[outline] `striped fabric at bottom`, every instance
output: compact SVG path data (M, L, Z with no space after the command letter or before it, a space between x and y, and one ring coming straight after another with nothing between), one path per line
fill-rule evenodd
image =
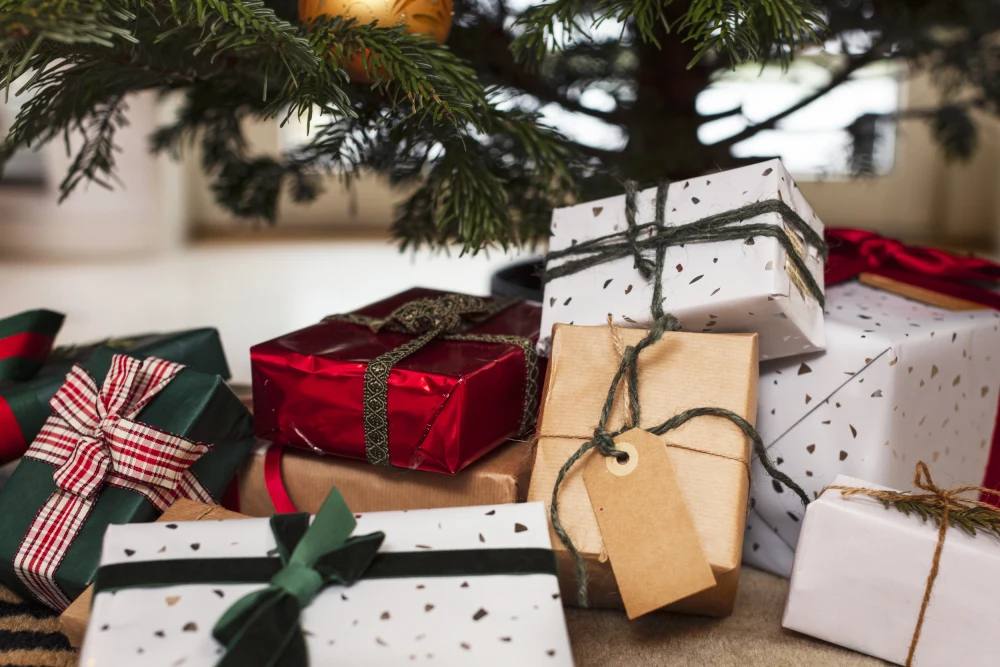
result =
M0 667L74 667L77 662L77 654L71 647L66 637L61 633L57 613L38 604L22 602L6 589L0 587Z

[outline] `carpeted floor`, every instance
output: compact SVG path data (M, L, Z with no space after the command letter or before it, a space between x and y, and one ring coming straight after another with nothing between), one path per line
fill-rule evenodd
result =
M784 630L780 624L787 588L787 581L752 569L744 569L736 612L728 619L709 619L655 613L630 624L622 612L567 609L567 620L578 667L758 667L867 667L888 664ZM72 667L76 661L67 641L59 632L57 618L43 608L16 602L12 595L0 588L0 667Z
M0 666L35 667L69 667L76 664L76 654L71 648L68 641L59 630L58 616L45 607L21 602L6 590L0 587Z

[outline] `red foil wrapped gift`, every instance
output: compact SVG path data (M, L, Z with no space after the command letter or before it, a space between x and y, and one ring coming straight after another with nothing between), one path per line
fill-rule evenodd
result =
M539 391L537 360L533 348L539 334L541 307L521 300L505 306L497 301L416 288L343 316L332 316L319 323L251 348L254 410L257 436L277 443L381 464L454 474L509 438L525 433L534 423ZM440 332L439 318L420 316L421 326L433 328L437 334L399 333L412 318L402 314L412 305L434 304L440 301L485 304L487 312L461 315L461 324ZM372 403L378 403L378 391L373 389L370 374L378 375L380 365L389 378L383 385L382 413L387 419L387 439L384 427L382 458L372 446L374 435ZM384 364L386 357L419 339L425 344L395 363Z

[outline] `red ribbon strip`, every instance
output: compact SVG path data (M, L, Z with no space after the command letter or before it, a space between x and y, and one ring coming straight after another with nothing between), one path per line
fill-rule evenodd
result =
M53 336L32 332L24 332L0 338L0 360L15 357L26 358L43 363L51 351L54 341Z
M265 485L275 509L276 513L280 514L297 512L293 502L288 493L281 474L281 463L284 447L280 445L272 443L266 452L265 457L264 473Z
M843 228L829 228L825 233L829 252L825 273L825 283L829 286L855 278L862 273L876 274L904 283L979 304L1000 311L1000 294L967 281L1000 282L1000 264L980 258L959 256L937 249L907 245L866 230ZM982 486L993 489L1000 489L1000 403L998 409L988 464ZM994 495L982 494L980 500L996 505L1000 503Z
M21 428L11 407L2 395L0 398L0 465L20 457L27 447Z

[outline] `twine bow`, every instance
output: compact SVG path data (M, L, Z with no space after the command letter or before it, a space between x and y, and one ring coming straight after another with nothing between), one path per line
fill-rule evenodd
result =
M35 596L56 609L64 609L70 601L54 581L55 571L89 514L103 485L112 485L140 493L162 512L180 495L204 502L213 502L211 495L187 469L211 447L136 421L137 414L184 369L181 365L153 358L141 360L118 354L112 357L111 366L101 388L82 366L75 365L49 404L53 412L24 456L56 466L53 478L57 488L39 511L18 549L14 563L19 578Z
M961 497L965 493L974 492L1000 498L1000 491L977 486L964 486L948 490L942 489L933 482L927 465L921 460L916 467L913 486L927 493L917 494L835 485L825 487L819 495L829 490L839 490L844 497L865 496L880 500L886 508L893 507L907 515L917 513L924 522L931 518L939 527L937 541L918 616L905 663L906 667L911 667L936 578L939 571L941 555L949 526L957 527L974 536L977 528L990 531L1000 536L1000 509L989 503Z
M433 336L442 333L457 333L467 327L467 321L477 314L482 315L489 310L485 301L477 297L459 294L450 294L440 297L419 299L405 303L397 308L385 319L375 323L372 327L376 332L383 328L400 333L416 336L429 335Z
M213 630L213 636L227 648L217 667L241 667L245 665L309 665L307 644L299 621L301 613L324 587L337 584L349 586L361 578L372 563L385 537L382 531L356 537L349 537L356 525L356 520L340 494L334 489L324 502L311 525L309 514L287 514L271 516L270 525L278 547L278 555L283 566L272 578L268 587L241 598L223 614Z
M389 448L388 393L390 373L394 366L436 339L515 345L524 352L526 377L524 408L518 435L525 433L534 423L538 385L538 363L533 341L522 336L466 333L469 328L492 317L516 303L518 299L497 299L489 302L477 297L459 294L448 294L438 297L417 299L401 305L385 318L377 318L356 314L333 315L325 319L343 321L369 328L376 333L384 329L416 337L368 362L364 377L364 425L366 456L369 462L375 465L392 465Z

